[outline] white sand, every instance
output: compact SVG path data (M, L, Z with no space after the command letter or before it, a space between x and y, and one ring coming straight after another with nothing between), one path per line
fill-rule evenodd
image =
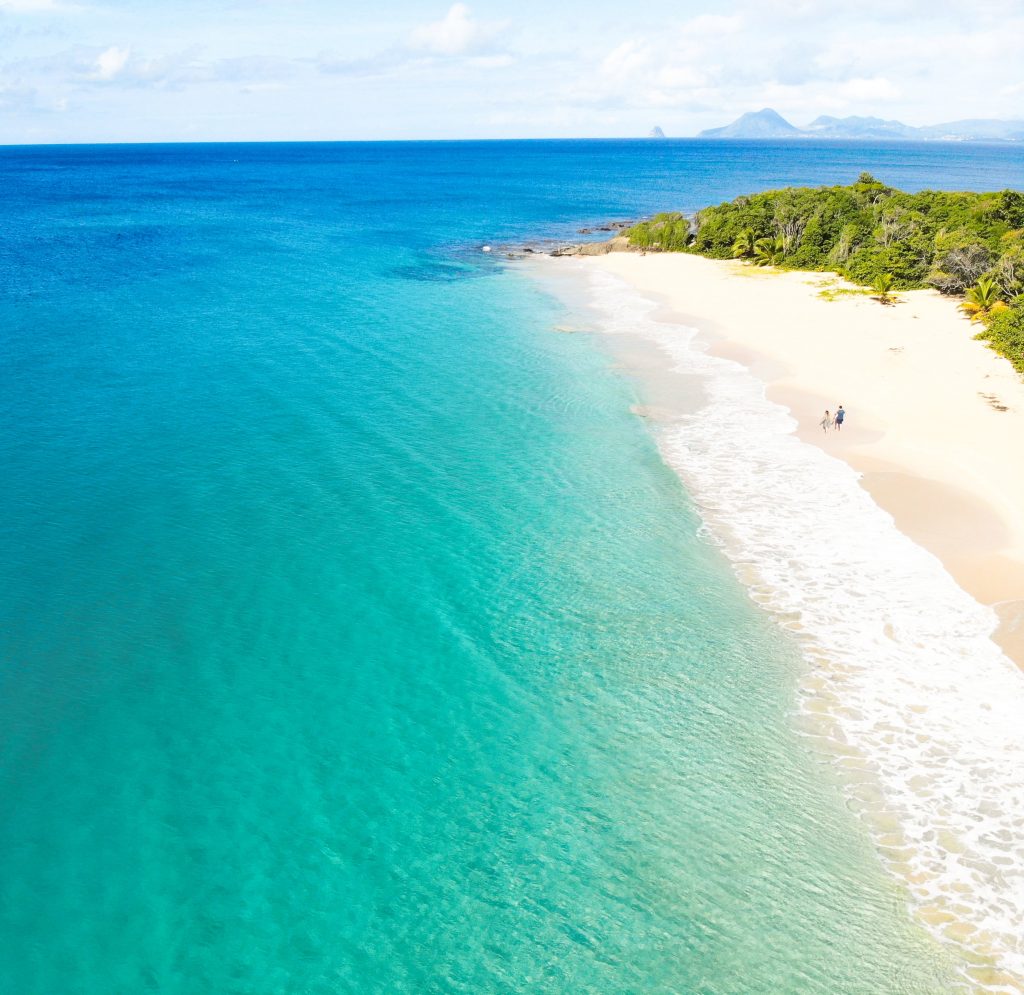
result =
M977 328L960 313L955 302L932 291L900 292L898 305L887 307L864 295L822 299L822 288L844 286L830 275L770 271L739 263L713 261L694 256L618 253L584 261L623 279L644 296L663 301L678 319L713 337L715 352L746 363L768 386L769 397L788 406L801 425L800 436L821 446L863 473L862 482L906 534L939 556L963 588L983 603L998 606L1004 622L999 642L1024 664L1024 383L1009 363L973 338ZM842 402L848 413L842 432L823 434L818 424L826 407L833 411Z

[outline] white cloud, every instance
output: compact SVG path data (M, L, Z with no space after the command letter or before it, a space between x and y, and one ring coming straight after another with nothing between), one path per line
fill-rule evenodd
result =
M443 56L453 56L469 54L487 47L506 25L495 23L483 23L473 18L470 8L462 3L454 3L442 20L422 25L414 30L411 37L411 46L416 49Z
M571 90L573 99L582 104L654 109L689 106L714 98L713 85L721 70L719 63L724 48L713 43L720 37L740 32L744 22L740 16L708 15L698 16L665 28L662 32L645 38L635 37L622 42L601 58L596 73L584 72Z
M53 0L0 0L0 11L8 11L18 13L29 13L50 11L63 9L62 5Z
M635 40L627 40L608 53L601 63L600 70L603 75L614 80L621 80L632 76L648 67L652 58L651 48Z
M507 68L515 64L515 59L507 53L499 53L491 55L482 55L473 57L468 60L468 64L473 68L488 70Z
M655 37L629 39L608 52L599 64L599 72L606 82L601 99L608 99L616 92L625 100L658 107L671 106L673 101L690 100L694 89L706 87L718 73L722 47L714 45L715 40L726 35L735 35L743 29L745 19L739 15L703 14L669 27Z
M692 65L673 65L669 64L662 67L657 74L657 81L660 86L671 89L686 89L704 85L708 79L704 72Z
M510 24L481 0L427 0L345 16L340 8L359 6L306 0L229 0L196 6L190 21L175 20L173 6L88 0L0 0L0 103L7 128L11 119L56 121L58 105L73 109L52 134L103 135L139 130L146 137L206 116L213 130L246 120L264 137L310 134L363 136L599 134L643 134L656 120L671 134L691 134L767 104L800 125L821 113L879 115L921 125L959 117L1020 117L1024 82L1012 52L1024 50L1024 0L882 0L860 0L855 11L828 0L722 0L715 4L656 0L625 6L612 0L593 0L584 13L580 4L517 4ZM252 118L230 117L238 93ZM119 117L128 108L143 108L135 116Z
M111 46L96 57L93 78L105 81L112 80L120 74L127 64L131 49Z
M65 98L48 99L35 88L19 83L11 83L0 81L0 113L15 114L30 112L36 114L47 114L63 112L67 109L67 102Z
M0 111L22 110L33 106L36 102L36 91L29 87L0 83Z
M418 26L407 36L404 44L399 44L370 55L355 58L340 56L328 51L321 52L313 61L320 72L325 74L364 78L387 79L446 75L453 71L462 72L466 70L489 71L504 69L517 63L517 59L497 40L508 26L508 22L483 22L474 18L469 6L456 2L442 19Z
M889 79L882 77L874 77L872 78L855 78L847 81L839 87L838 92L840 96L854 102L859 101L890 101L900 97L900 91Z
M742 28L744 21L743 17L739 15L727 15L708 14L696 16L682 25L682 34L698 36L719 36L725 34L734 34Z
M268 92L276 92L286 89L286 84L279 82L272 82L254 83L243 86L240 91L244 94L256 94Z
M825 0L783 0L784 20L775 5L768 7L753 0L727 0L710 13L631 31L606 49L591 51L590 65L578 60L563 90L573 104L602 110L609 116L626 113L632 121L648 109L676 109L679 132L722 123L749 110L771 105L798 123L824 113L895 116L912 124L930 124L944 115L1020 117L1013 104L1020 75L1009 54L1024 46L1024 13L1019 0L979 0L980 8L956 8L939 0L924 18L925 0L864 0L852 31L850 13ZM671 126L673 115L659 113L659 119ZM914 23L912 42L903 27Z
M133 48L114 46L101 47L75 46L52 54L8 63L3 69L19 78L27 80L43 88L58 88L56 96L61 98L68 88L145 89L180 91L192 86L219 83L230 85L264 86L268 88L296 76L308 66L295 60L263 56L241 56L229 58L208 58L198 46L156 56L136 52Z
M685 90L656 88L644 91L640 101L641 105L652 110L690 108L714 103L720 99L719 91L709 88L693 87Z

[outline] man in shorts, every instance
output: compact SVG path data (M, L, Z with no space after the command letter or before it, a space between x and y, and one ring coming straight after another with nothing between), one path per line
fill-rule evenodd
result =
M845 415L844 407L840 404L836 412L834 419L834 426L837 432L841 430Z

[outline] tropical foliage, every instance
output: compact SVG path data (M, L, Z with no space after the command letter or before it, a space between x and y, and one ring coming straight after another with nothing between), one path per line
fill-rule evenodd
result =
M804 270L836 272L858 284L873 288L881 300L891 303L893 291L931 286L945 294L964 297L963 308L988 329L983 334L1024 373L1024 308L1018 295L1024 294L1024 193L1010 190L993 193L927 191L911 194L891 188L865 172L852 185L816 188L788 188L745 197L699 211L691 220L678 213L660 215L629 230L631 244L654 251L687 251L715 258L740 258L761 265Z
M993 349L1010 359L1019 371L1024 372L1024 301L1020 297L991 315L985 327L977 337L987 340Z
M973 321L984 321L1000 310L1007 308L1007 304L1002 299L1002 292L994 277L990 276L983 276L978 279L977 283L966 291L965 299L961 307L970 316Z
M875 292L879 301L886 304L892 304L895 300L891 292L895 282L891 273L882 273L877 276L873 282L872 288Z
M663 213L657 215L649 221L642 222L627 231L632 244L644 250L669 251L684 251L690 243L692 234L690 221L679 213Z
M741 231L734 242L732 248L732 254L734 258L742 258L754 256L758 239L756 232L750 228L746 228Z
M786 241L784 237L778 236L774 238L765 237L757 239L754 244L753 259L756 266L780 266L784 260L786 253Z

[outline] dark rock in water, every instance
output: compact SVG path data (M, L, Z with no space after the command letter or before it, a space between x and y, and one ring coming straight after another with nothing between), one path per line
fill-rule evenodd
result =
M529 247L525 247L522 251L526 254L534 254L535 250Z

